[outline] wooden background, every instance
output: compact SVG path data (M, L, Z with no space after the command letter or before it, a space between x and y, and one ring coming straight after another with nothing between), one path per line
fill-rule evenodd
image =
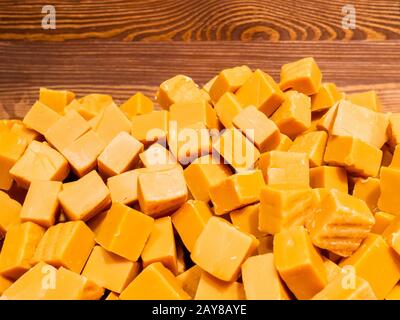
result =
M334 81L347 92L377 89L387 111L400 111L400 0L318 1L295 0L283 1L253 0L97 0L20 0L16 1L0 0L0 118L22 116L35 100L40 86L71 89L81 95L93 92L113 94L117 102L121 102L139 90L153 97L159 83L171 76L180 73L191 76L201 85L223 68L243 64L263 69L279 81L279 69L281 64L306 56L314 56L322 69L325 81ZM41 7L46 4L55 5L57 14L57 30L43 30L41 26ZM345 30L341 28L342 6L348 3L354 4L356 9L356 30Z

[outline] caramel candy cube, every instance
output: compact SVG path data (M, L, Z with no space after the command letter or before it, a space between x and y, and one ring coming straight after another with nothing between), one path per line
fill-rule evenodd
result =
M389 115L373 111L363 107L356 105L344 100L341 100L338 105L335 119L329 133L330 135L343 136L351 136L379 149L382 147L389 138L387 133L389 124Z
M175 103L182 102L191 102L195 101L204 100L204 96L202 92L191 78L183 75L177 75L163 82L158 89L156 97L157 101L162 108L168 110L171 105Z
M226 178L232 174L229 168L225 165L221 163L218 163L218 160L213 158L212 155L206 155L193 161L184 171L184 175L188 189L189 189L194 199L203 201L208 202L210 201L209 190L212 187L218 184Z
M354 283L350 284L351 283L346 284L346 279L344 275L340 275L332 281L327 284L327 286L313 297L312 300L376 300L376 297L370 285L367 281L356 275L355 276Z
M32 267L31 260L34 255L36 248L44 233L44 229L35 223L29 222L24 222L26 223L12 225L7 232L0 255L0 275L4 276L13 280L17 279Z
M93 130L90 130L84 134L73 142L70 145L63 149L62 153L69 163L73 171L78 177L82 177L97 167L97 159L100 154L104 149L106 145L97 133Z
M65 107L75 98L75 94L73 92L64 90L53 90L45 88L40 88L39 101L52 109L58 113L63 114L64 110Z
M37 100L35 103L24 117L23 122L27 127L36 131L43 135L46 133L48 129L62 117L61 115L52 109Z
M147 168L159 165L177 164L177 160L176 159L170 151L165 148L165 147L158 143L154 143L147 149L141 153L140 152L139 157L145 168L146 167Z
M159 262L150 265L145 268L128 286L121 294L119 298L122 300L187 300L191 298L182 288L178 281L170 271Z
M31 221L45 227L49 227L53 225L57 216L59 207L58 195L62 189L62 183L57 181L50 181L34 180L31 184L26 196L20 215L21 221Z
M293 143L289 149L289 151L293 152L306 153L309 158L309 164L310 168L317 167L322 165L325 149L328 137L328 134L324 131L314 131L312 132L308 132L296 137Z
M134 166L138 163L139 159L139 155L143 150L143 144L138 141L127 132L119 132L111 141L105 148L98 158L98 167L101 174L105 176L112 176L117 175L134 168Z
M135 116L132 119L132 130L131 135L145 145L147 145L155 141L166 141L168 130L169 115L168 111L163 110Z
M348 100L352 103L357 105L362 106L377 112L380 112L382 108L382 105L380 100L377 94L374 90L369 90L371 91L368 91L347 95L346 98Z
M181 285L184 291L186 292L193 298L195 297L196 293L199 283L201 275L204 273L202 269L199 266L195 265L194 266L190 268L176 277L176 278Z
M274 236L274 255L275 265L280 275L292 293L300 300L309 299L324 288L327 283L327 276L325 267L321 257L313 245L307 232L303 227L299 226L284 231Z
M334 83L323 83L320 87L317 93L311 96L311 108L312 112L318 112L323 111L331 107L337 102L342 99L343 99L344 95L343 93L339 91Z
M274 113L271 117L271 120L275 122L281 132L286 135L292 139L301 133L307 130L311 125L311 101L309 97L304 94L300 93L296 91L289 91L284 93L285 100L282 104Z
M324 157L324 161L330 165L344 166L347 170L347 171L364 177L375 176L378 174L382 157L382 151L358 139L347 136L330 136L327 145Z
M56 149L61 152L67 147L84 134L90 129L90 125L88 123L80 114L73 110L70 111L64 116L57 121L46 131L45 136L46 140Z
M371 286L378 300L380 300L387 296L392 289L400 279L400 257L388 245L382 236L371 233L363 242L361 245L353 255L341 261L339 265L342 269L344 267L351 268L356 275L366 280Z
M293 185L301 187L309 187L309 162L307 154L303 153L279 151L272 151L261 154L258 165L263 174L266 184L271 185Z
M273 253L264 254L250 257L242 264L242 276L246 299L251 300L289 300L289 296L286 288L279 276L275 266Z
M347 173L345 169L341 167L329 166L319 166L321 167L310 168L310 186L313 188L317 188L336 189L343 192L348 193L348 188Z
M171 126L171 122L176 122L177 129L187 128L200 123L204 124L207 129L218 128L218 123L217 119L216 112L209 103L203 100L198 101L190 102L184 102L176 103L170 106L169 113L169 121Z
M120 106L120 108L130 120L132 117L137 115L149 113L153 111L153 103L150 98L146 97L145 95L140 92L137 93L131 97Z
M89 228L83 221L71 221L64 223L60 223L49 228L41 239L37 247L32 261L36 263L39 262L45 262L57 268L64 267L72 271L79 273L81 272L95 244L93 232Z
M261 189L265 184L260 170L254 170L231 175L216 185L212 186L209 190L211 200L214 206L215 214L222 215L231 211L259 201L259 196Z
M104 94L89 94L77 100L78 105L75 110L79 112L87 121L97 118L96 123L99 119L99 115L103 112L105 108L114 103L113 99L110 95ZM66 112L68 108L71 106L66 106Z
M282 188L266 185L261 191L260 198L259 221L259 230L266 233L272 234L276 234L286 229L296 226L303 226L308 217L312 214L315 207L315 200L313 191L309 188Z
M62 181L69 175L69 165L65 158L58 152L47 144L36 141L32 141L27 148L25 152L10 170L10 174L17 183L23 188L28 189L32 180L41 180Z
M131 261L137 261L140 256L149 237L154 223L154 219L136 210L130 208L122 204L117 203L113 203L112 207L101 222L96 233L96 242L108 251L112 252Z
M354 196L365 201L371 211L375 211L380 195L380 179L370 177L366 179L356 179L353 190L353 196Z
M138 198L141 210L146 214L155 217L160 217L179 208L187 199L188 193L184 176L183 175L183 171L179 166L175 166L169 169L160 171L153 171L141 173L138 178Z
M259 231L258 226L259 228L259 213L260 203L255 203L257 204L252 204L239 209L233 210L235 211L230 212L230 217L232 224L242 231L253 235L258 239L264 236L266 233Z
M290 63L285 64L281 67L280 82L280 88L283 90L292 89L307 95L312 95L318 93L319 89L321 85L322 78L322 74L315 60L311 57L307 57Z
M279 145L280 139L280 133L278 128L273 121L271 121L268 117L253 106L249 106L241 110L238 115L234 117L233 122L234 126L242 132L250 141L254 143L260 152L264 152L275 149Z
M228 282L222 281L205 272L202 272L199 281L196 293L194 300L245 300L245 294L243 284L238 282Z
M211 217L208 221L202 232L199 236L191 253L191 258L194 263L218 279L225 281L234 281L237 277L240 271L240 266L252 253L256 248L256 241L254 237L239 230L222 218L216 217Z
M143 263L143 268L151 264L156 262L160 262L166 267L174 274L177 275L178 273L177 256L176 243L175 245L174 233L171 220L171 217L167 216L167 217L160 218L155 220L152 230L143 250L141 256Z
M96 171L91 171L91 172L79 179L66 185L64 183L64 189L59 194L59 200L63 210L70 220L87 220L94 216L108 207L111 201L110 197L110 193L103 181Z
M27 141L20 136L8 130L4 132L1 132L0 139L0 189L4 190L8 190L12 187L13 179L10 173L10 169L13 167L23 154L27 146Z
M138 275L140 264L137 262L132 262L112 253L107 251L100 246L95 246L92 251L86 264L82 272L82 276L86 277L95 283L99 286L120 294L134 278Z
M288 136L281 133L280 136L280 140L279 144L272 150L281 151L289 151L290 147L292 146L293 142Z
M243 66L233 67L235 68L226 69L220 72L220 73L210 88L209 93L212 101L217 102L221 97L221 96L227 92L235 92L251 77L252 73L251 69L244 65Z
M232 92L225 92L216 103L214 107L219 120L225 128L232 128L233 126L232 120L237 116L242 109L242 107L237 98Z
M379 234L383 234L383 233L386 229L396 217L395 215L380 211L379 211L374 214L375 222L375 223L371 230L371 233Z
M243 107L249 106L251 105L256 107L268 117L272 115L277 108L281 105L285 98L283 93L277 84L272 77L258 69L247 79L247 80L240 88L236 93L237 98Z
M234 128L226 129L213 143L213 148L216 153L222 156L225 162L231 165L237 172L244 171L254 168L255 162L259 159L260 153L254 145L238 130Z
M119 175L114 176L107 179L107 186L110 191L111 198L112 202L118 202L126 205L130 205L138 200L137 187L138 176L142 169L134 169L136 170L131 170L123 173Z
M400 200L397 194L398 187L400 187L400 168L390 168L382 167L380 173L380 196L378 202L378 208L383 211L396 215L400 215Z
M171 216L172 222L180 237L187 250L190 252L192 251L196 241L200 234L203 230L208 221L212 214L206 202L201 201L197 200L189 200L184 204Z
M1 210L0 219L0 239L3 238L7 231L11 226L20 222L21 204L15 200L10 198L8 194L7 194L0 190L0 206Z
M320 248L326 249L342 257L348 257L359 247L361 243L368 235L375 222L373 215L364 201L342 192L335 190L331 190L329 194L323 199L318 214L313 215L312 219L309 225L308 224L311 239L314 245Z

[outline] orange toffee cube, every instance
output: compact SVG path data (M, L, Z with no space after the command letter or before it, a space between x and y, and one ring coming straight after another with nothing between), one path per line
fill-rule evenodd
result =
M352 94L351 95L347 95L346 98L348 100L354 104L365 107L374 111L380 112L382 108L382 105L380 100L377 94L374 90L370 90L370 91L361 92Z
M140 92L137 93L131 97L120 106L120 108L130 120L132 117L137 115L149 113L153 111L153 103L150 98L146 97L145 95Z
M398 188L400 185L400 168L390 168L382 167L380 173L380 195L378 201L378 208L383 211L396 215L400 215L400 199L397 194Z
M226 92L219 98L218 102L216 102L214 107L219 120L225 128L232 128L233 126L232 120L237 116L242 109L242 107L236 96L231 92Z
M310 168L321 166L323 162L323 158L328 137L328 134L324 131L315 131L309 132L296 137L288 151L293 152L305 153L308 155Z
M311 110L314 112L319 112L328 109L333 106L333 105L344 97L343 93L339 91L334 83L323 83L320 87L317 93L311 96Z
M347 173L345 169L341 167L329 166L319 166L321 167L310 168L310 186L313 188L319 188L336 189L343 192L348 192L348 188Z
M144 144L147 145L155 141L165 141L168 133L169 111L162 110L140 115L134 116L132 119L132 136Z
M257 204L252 204L236 210L230 212L230 217L232 224L242 231L253 235L258 239L264 236L266 233L259 231L259 213L260 203L255 203Z
M23 122L27 127L36 131L43 135L47 132L48 129L62 117L61 115L49 107L38 101L35 102L35 103L24 117Z
M371 211L375 211L380 195L380 179L370 177L366 179L356 179L353 190L353 196L354 196L365 201Z
M142 169L134 169L136 170L131 170L118 175L116 175L107 179L107 186L110 191L110 194L112 202L118 202L122 204L128 205L132 204L138 200L137 187L138 176Z
M228 282L222 281L205 272L202 272L199 281L195 297L193 298L196 300L245 300L245 295L242 283L236 282Z
M65 107L75 98L75 94L72 92L64 90L55 90L44 88L40 88L39 101L47 106L51 108L58 113L63 114L64 110Z
M8 194L7 194L0 190L0 206L1 210L0 219L0 238L3 238L7 231L11 226L20 222L21 204L15 200L10 198Z
M375 223L371 229L371 233L382 234L391 223L396 217L395 215L380 211L379 211L374 214L375 219Z

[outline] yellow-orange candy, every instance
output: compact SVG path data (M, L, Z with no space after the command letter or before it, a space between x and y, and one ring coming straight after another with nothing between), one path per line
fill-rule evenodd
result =
M378 200L380 195L380 179L370 177L366 179L356 179L353 190L353 196L354 196L365 201L371 211L374 211L377 207Z
M4 132L1 132L0 139L0 189L7 190L11 188L13 182L12 177L9 172L10 170L15 164L22 155L27 147L27 143L25 139L18 135L8 130Z
M343 98L343 94L339 91L334 83L323 83L320 87L318 92L311 96L311 111L316 112L323 111L331 107L338 101Z
M205 272L204 271L201 275L198 285L195 297L193 298L196 300L245 300L245 295L242 283L236 282L228 282L222 281Z
M96 234L96 242L100 244L105 249L131 261L137 261L144 248L145 244L149 237L155 220L145 215L138 211L118 203L114 203L109 211L98 227Z
M400 258L386 243L382 236L374 234L370 234L353 255L346 259L340 262L339 266L349 268L349 266L354 268L353 271L358 276L369 282L378 300L380 300L387 296L391 290L400 279Z
M137 188L137 184L138 176L142 169L134 169L136 170L131 170L115 176L108 178L107 182L107 186L109 189L112 202L118 202L126 205L130 205L138 200Z
M400 143L400 113L394 113L389 115L389 124L388 128L389 142L388 140L389 145L393 148L398 144Z
M27 128L27 126L21 122L15 122L17 123L13 123L11 129L9 130L25 140L27 144L31 143L34 140L39 140L41 136L38 132L31 129Z
M274 255L275 265L280 275L293 294L299 299L309 299L325 287L327 280L326 270L322 259L312 244L308 234L303 227L295 227L274 235Z
M197 240L191 254L191 259L204 270L208 272L215 277L224 281L234 281L237 277L240 271L240 267L243 262L255 250L255 240L252 236L240 231L222 218L215 217L211 217Z
M18 224L20 221L21 204L14 200L10 198L7 194L0 190L0 205L1 209L0 220L0 238L2 238L10 227L14 224Z
M331 190L327 196L322 201L319 212L312 217L308 227L313 244L320 248L326 249L338 255L345 257L349 256L359 247L361 243L368 235L375 222L375 220L371 212L365 202L347 194L336 190Z
M274 256L271 252L263 255L254 256L247 259L242 266L242 277L246 298L249 300L288 300L289 297L276 269L274 262Z
M367 91L348 95L345 98L354 104L365 107L374 111L380 112L382 108L382 105L379 98L377 94L374 90L369 90L371 91Z
M326 144L328 137L327 133L324 131L315 131L311 132L305 133L295 138L292 145L288 150L292 152L306 153L309 158L309 163L310 167L317 167L322 165Z
M100 173L106 176L112 176L120 174L131 169L136 165L139 160L139 155L143 150L143 144L138 141L127 132L119 132L111 141L105 148L98 158L98 166Z
M353 283L346 283L346 279L345 276L340 276L336 277L333 281L329 282L326 287L313 297L312 300L376 300L376 297L370 285L367 281L356 275L354 275L355 278Z
M257 238L263 237L266 233L259 231L258 226L259 228L259 212L260 204L256 203L233 211L230 213L230 217L232 224L239 228L242 231L253 235Z
M339 103L333 124L329 132L331 135L342 136L350 136L356 139L358 139L379 149L383 146L388 139L388 134L387 134L389 123L389 116L385 114L373 111L363 107L356 105L342 99Z
M217 116L219 120L225 128L232 128L233 126L232 120L237 116L242 109L242 107L237 98L232 92L225 92L215 104L215 109Z
M49 227L55 223L56 216L59 208L58 195L62 188L62 182L50 181L34 180L31 184L25 199L20 215L21 221L32 221L44 227Z
M70 165L74 173L80 178L96 168L97 164L97 159L100 154L105 148L105 144L98 134L94 130L90 130L84 134L73 142L68 146L62 150L62 155L66 158Z
M358 139L347 136L331 136L328 140L327 146L324 157L324 161L330 165L344 166L347 170L349 172L366 177L378 175L382 157L382 151Z
M274 150L279 151L289 151L290 147L292 146L293 142L289 137L281 133L280 136L280 141L278 145L274 148Z
M384 231L382 234L383 237L391 248L395 251L400 255L400 221L399 217L396 217L389 225Z
M318 120L316 124L316 128L319 130L324 130L328 132L331 130L334 123L338 108L339 102L337 102Z
M75 94L72 92L64 90L53 90L45 88L40 88L40 90L39 101L47 106L51 108L55 111L61 114L64 112L64 108L75 98Z
M322 74L315 60L311 57L307 57L284 65L281 68L280 79L280 87L282 90L286 90L290 88L299 92L309 95L315 94L318 92L321 85L322 78Z
M238 130L234 128L230 128L232 129L227 129L219 136L215 142L213 142L213 147L216 152L221 155L225 162L229 164L238 172L247 170L253 168L260 155L260 153L254 145Z
M262 172L267 185L292 185L300 187L309 187L309 162L307 154L303 153L279 151L272 151L261 154L258 165Z
M160 263L158 262L148 266L136 277L120 295L120 300L187 300L191 298L182 288L178 281L171 272Z
M385 298L385 300L400 300L400 284L397 284L389 293Z
M141 173L138 178L138 198L141 210L148 215L155 217L159 217L177 209L187 200L188 193L182 169L177 166L173 166L172 168L160 171L154 171Z
M285 99L284 95L278 85L271 76L258 69L247 79L247 80L239 89L236 93L239 103L244 107L252 105L268 116L274 113L276 109L280 106Z
M154 141L165 141L168 131L169 114L168 111L162 110L160 111L155 111L151 113L140 115L134 116L132 119L132 136L138 140L142 143L146 145Z
M12 225L7 232L0 255L0 275L4 276L11 279L17 279L32 267L31 260L35 252L35 250L44 233L44 229L32 222L27 222L20 224Z
M149 113L153 111L153 102L147 97L140 92L137 93L131 97L120 106L120 109L124 112L126 116L130 119L134 116L137 115Z
M12 285L13 281L6 278L2 276L0 276L0 300L2 299L1 296L4 292L7 289Z
M33 260L35 262L44 262L52 265L57 268L61 266L75 272L80 273L88 258L95 243L93 233L85 223L81 221L72 221L64 223L60 223L47 229L47 230L37 247Z
M292 139L301 133L307 130L311 125L311 101L309 97L304 94L300 93L296 91L289 91L284 93L285 100L282 104L274 113L271 117L271 120L273 120L279 128L280 132L288 136Z
M147 149L143 152L139 154L140 159L143 164L146 168L151 167L158 165L171 164L175 164L178 162L177 161L170 151L165 148L165 147L158 143L154 143Z
M102 287L117 293L121 293L124 288L136 277L139 272L139 262L132 262L107 251L99 246L95 246L92 251L81 275L86 277L101 287Z
M382 167L380 173L380 189L381 193L378 202L378 208L382 211L396 215L400 215L400 199L398 196L398 192L400 185L400 168L390 168Z
M58 152L47 144L36 141L32 141L22 156L9 171L14 180L22 187L28 189L32 180L41 180L62 181L69 175L69 166L65 158Z
M38 101L35 102L35 103L24 117L23 122L27 127L36 131L43 135L47 132L48 129L62 117L60 114Z
M268 117L253 106L249 106L241 110L233 119L233 125L243 133L249 140L253 142L260 152L264 152L275 149L279 145L280 139L280 133L278 128L273 121L271 121Z
M63 189L59 194L59 200L65 214L72 220L87 220L94 216L109 206L111 201L110 197L110 193L103 181L96 171L92 171L78 180L64 185Z
M83 97L77 100L77 107L75 110L79 112L86 120L90 120L95 118L103 112L105 108L114 103L113 99L110 95L104 94L98 94L90 94ZM65 110L69 109L68 105Z
M194 266L177 276L176 278L181 285L184 291L186 292L193 298L195 297L201 275L202 275L203 271L201 268L196 265L194 265Z
M225 179L218 184L211 187L209 191L211 200L214 206L215 214L222 215L231 211L252 203L259 201L259 194L261 189L265 184L260 170L254 170L235 174Z
M232 174L229 168L225 164L220 163L210 155L206 155L199 158L192 162L184 171L184 176L188 187L194 199L203 201L207 202L210 201L209 190L212 187L218 184L226 178Z
M73 110L72 110L53 124L46 132L45 135L46 140L56 149L61 152L73 142L80 137L90 129L90 125L80 114Z
M197 200L189 200L184 204L171 216L173 224L186 248L190 252L192 251L196 241L198 237L203 230L208 221L212 214L206 202L201 201Z
M310 215L311 215L315 207L314 192L309 188L282 188L266 185L261 191L260 199L259 222L259 230L271 234L275 234L294 226L302 226Z
M160 262L166 267L174 274L178 274L177 257L176 247L171 219L169 216L161 218L155 220L152 230L143 250L141 256L143 263L143 268L151 264L156 262Z
M206 128L210 129L218 127L217 117L215 111L210 104L205 101L193 101L195 102L176 103L170 106L169 113L169 122L176 122L177 129L186 128L199 123L203 123Z
M238 89L251 77L252 73L251 69L245 65L224 70L222 70L211 86L209 92L211 98L214 102L218 101L223 94L227 92L234 92Z
M395 215L380 211L379 211L374 214L375 219L375 223L371 230L371 233L382 234L385 230L396 217Z
M170 106L175 103L182 102L191 102L195 101L204 100L205 96L195 83L191 78L183 75L178 75L163 82L158 89L156 97L157 101L162 108L168 110Z
M311 168L310 171L310 186L313 188L319 188L336 189L343 192L348 192L348 187L347 174L345 169L341 167L329 166L319 166L321 167Z

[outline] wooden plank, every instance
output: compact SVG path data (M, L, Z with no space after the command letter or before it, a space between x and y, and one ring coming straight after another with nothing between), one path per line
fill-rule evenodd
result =
M362 0L321 0L317 1L297 0L136 0L53 0L49 1L37 0L2 0L0 6L0 39L5 40L23 39L57 41L83 39L109 39L129 41L198 40L269 40L273 41L284 40L371 40L400 39L400 0L376 0L372 1ZM40 13L45 4L54 5L57 13L56 30L43 30L40 25L44 14ZM356 30L344 30L341 25L343 15L342 7L350 3L356 7Z
M387 111L400 111L400 41L368 42L254 42L250 43L238 42L200 42L184 43L174 42L152 43L140 43L96 42L85 41L81 42L50 43L44 42L0 42L0 117L22 117L38 96L38 87L63 88L71 89L80 95L96 92L112 94L117 102L121 102L139 90L153 97L157 87L163 80L177 74L185 74L191 76L201 85L224 68L244 64L267 71L279 82L279 71L282 64L307 56L314 56L322 69L325 81L332 81L349 92L373 89L378 90Z

